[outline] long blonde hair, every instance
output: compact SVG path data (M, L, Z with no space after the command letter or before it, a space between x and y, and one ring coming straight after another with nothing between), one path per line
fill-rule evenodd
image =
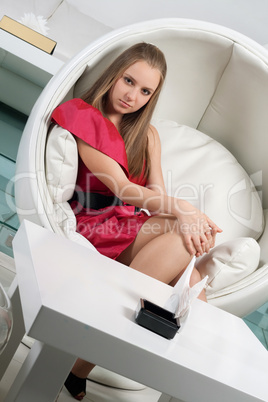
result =
M144 176L148 177L150 169L150 160L148 150L148 138L147 134L154 109L156 105L166 74L167 67L165 58L162 52L155 46L151 44L142 42L132 46L119 55L112 63L102 74L95 83L82 97L83 100L100 110L105 117L105 108L109 90L111 89L116 82L123 74L125 70L138 61L146 61L150 67L160 70L160 81L158 86L149 100L142 108L135 112L123 115L119 129L120 134L125 142L125 146L128 159L128 165L130 174L134 177L139 177L143 171L144 167L144 163L146 160Z

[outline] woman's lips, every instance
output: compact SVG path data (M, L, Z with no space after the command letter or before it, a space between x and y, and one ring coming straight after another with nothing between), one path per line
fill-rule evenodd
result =
M121 99L120 100L121 105L125 108L129 108L132 106L130 105L126 102Z

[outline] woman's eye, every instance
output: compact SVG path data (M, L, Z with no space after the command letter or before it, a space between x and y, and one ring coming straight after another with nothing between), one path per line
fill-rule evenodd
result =
M146 89L142 89L142 93L145 95L150 95L150 91Z
M132 84L132 80L128 77L124 77L124 79L126 83L131 85Z

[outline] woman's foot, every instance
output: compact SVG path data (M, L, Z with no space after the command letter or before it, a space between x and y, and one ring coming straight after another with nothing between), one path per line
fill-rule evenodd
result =
M86 378L80 378L75 375L71 372L70 372L64 384L67 389L72 396L77 400L81 401L84 397L86 394Z

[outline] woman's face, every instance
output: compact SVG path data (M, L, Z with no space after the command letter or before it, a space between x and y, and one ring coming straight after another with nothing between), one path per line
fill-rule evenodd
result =
M138 61L125 70L123 74L116 82L109 92L107 111L107 115L121 115L137 111L147 103L157 88L160 80L160 73L158 69L152 68L146 61Z

